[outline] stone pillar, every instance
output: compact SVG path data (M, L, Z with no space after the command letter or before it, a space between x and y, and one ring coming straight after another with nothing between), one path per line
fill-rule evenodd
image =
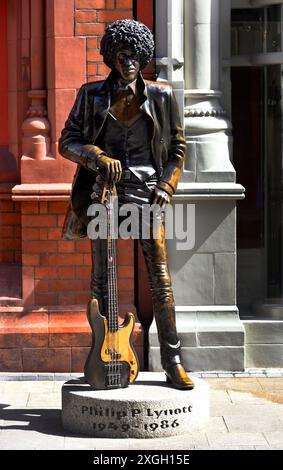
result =
M235 171L230 160L231 156L231 126L221 105L220 74L222 74L220 53L223 41L228 45L230 40L230 2L217 0L186 0L184 4L185 72L185 102L184 117L187 146L187 154L182 177L173 200L173 207L180 203L185 215L184 222L187 226L188 243L181 245L176 235L176 229L183 225L179 213L175 209L175 239L167 241L170 268L175 298L177 326L181 338L183 361L187 370L240 370L244 368L244 330L239 318L236 302L236 200L243 198L244 187L235 183ZM150 360L151 368L157 371L160 367L158 341L155 323L150 330ZM219 40L220 32L219 17L226 26L226 36Z
M220 75L220 49L219 38L220 0L190 0L185 3L185 17L186 21L185 36L186 51L185 72L186 89L185 94L185 122L188 150L187 163L183 175L183 181L210 182L235 182L235 171L230 161L231 151L231 124L226 117L226 112L222 107L220 101L222 93L219 89Z
M179 106L181 115L183 118L184 104L184 74L183 39L183 6L184 0L156 0L156 22L155 26L156 48L156 63L159 81L168 81L173 87Z
M23 133L22 148L23 155L21 160L27 160L31 159L42 160L48 156L50 151L50 140L49 136L50 128L49 122L47 118L46 101L47 96L45 80L45 62L46 58L45 49L45 0L31 0L30 7L30 59L31 89L28 94L31 101L31 105L27 113L27 117L22 126ZM23 166L23 171L27 167Z

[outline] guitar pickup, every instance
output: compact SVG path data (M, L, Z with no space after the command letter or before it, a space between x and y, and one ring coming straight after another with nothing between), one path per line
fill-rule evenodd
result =
M117 360L121 358L121 354L119 352L115 351L113 351L109 348L105 350L105 354L110 356L111 358L111 360Z

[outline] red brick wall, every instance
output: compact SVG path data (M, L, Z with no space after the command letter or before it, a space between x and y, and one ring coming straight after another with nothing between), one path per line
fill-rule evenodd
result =
M43 202L22 202L22 237L23 267L28 269L30 279L34 278L34 295L33 304L38 306L84 304L88 300L89 294L90 259L89 252L89 240L76 242L72 241L62 241L61 233L67 202Z
M25 292L29 291L34 297L29 299L29 305L41 306L62 305L85 305L89 299L90 289L91 259L90 240L68 241L62 240L61 235L62 227L68 202L22 202L22 241L23 263L23 273L26 279ZM119 300L121 304L134 304L134 298L133 242L119 240L117 248Z
M21 220L20 205L19 203L15 203L8 199L0 199L0 263L11 264L17 263L21 264L21 228L20 224Z
M102 56L99 54L100 42L107 24L119 19L133 18L133 0L76 0L75 5L75 34L78 36L83 36L87 37L87 80L92 81L101 80L109 73L109 69L103 62Z
M0 145L8 145L8 56L7 33L7 0L0 0L0 67L1 71L0 76L0 101L1 105L0 122Z

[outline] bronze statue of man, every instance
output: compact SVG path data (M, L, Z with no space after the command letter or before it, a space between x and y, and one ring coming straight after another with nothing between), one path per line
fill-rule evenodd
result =
M65 220L63 232L66 239L86 237L89 220L86 211L101 189L105 177L116 184L119 204L134 203L139 209L145 204L157 204L164 208L171 200L177 186L183 164L185 151L185 141L178 110L171 86L162 82L152 82L142 79L141 70L152 60L154 49L153 35L150 30L143 24L133 20L119 20L108 26L101 42L101 53L107 66L112 70L106 80L85 84L81 88L62 133L59 143L60 153L66 158L77 163L78 167L72 191L72 203ZM166 374L168 383L179 389L192 389L194 385L182 366L180 354L180 343L176 329L174 300L167 257L164 221L159 224L158 238L140 239L149 275L154 314L157 325L161 356L161 362ZM91 297L98 299L101 314L106 311L107 299L107 265L106 252L107 240L97 239L92 241L93 253L93 265L91 283Z

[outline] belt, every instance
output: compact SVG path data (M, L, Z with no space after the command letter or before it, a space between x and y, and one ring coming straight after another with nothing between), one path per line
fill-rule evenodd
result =
M129 169L125 169L122 173L121 180L119 181L140 181L138 177L130 170ZM154 174L147 178L146 181L153 181L157 180L157 175L155 172Z

